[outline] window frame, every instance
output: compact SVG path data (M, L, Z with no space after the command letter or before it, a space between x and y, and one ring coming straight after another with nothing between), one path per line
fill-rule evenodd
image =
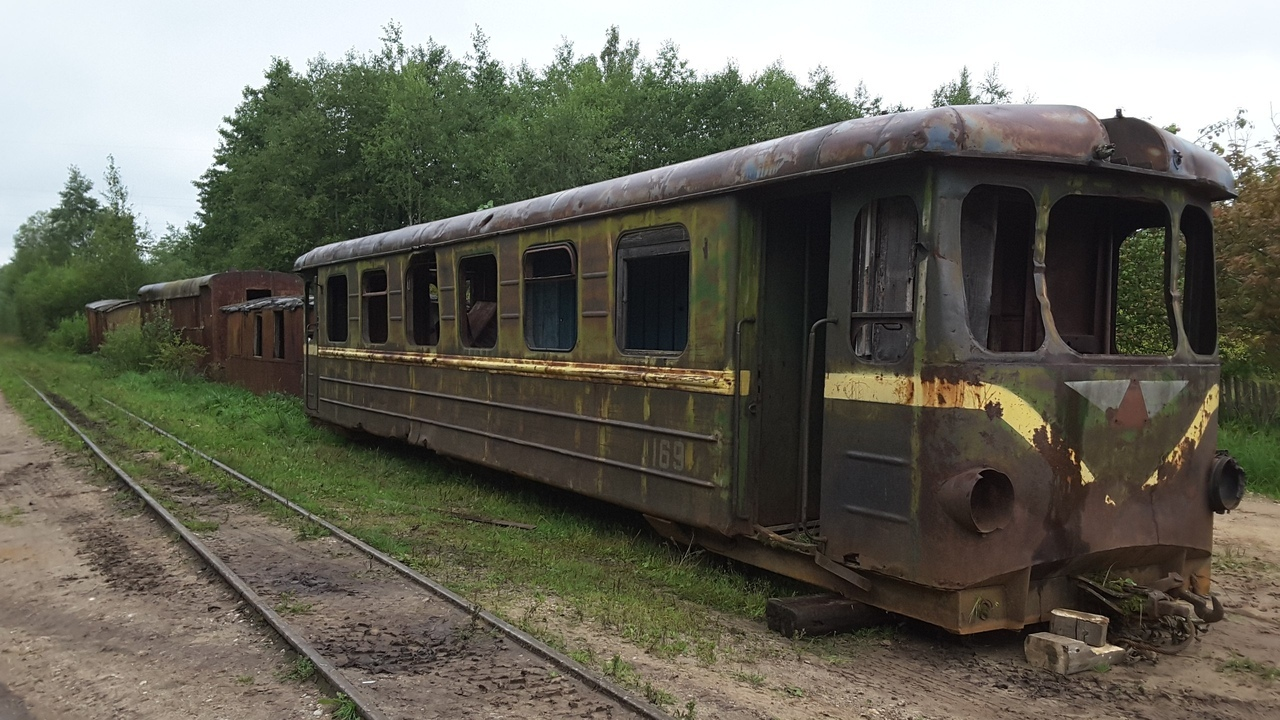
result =
M915 342L915 333L919 276L917 247L920 243L921 221L921 205L915 196L905 193L871 197L862 203L854 217L852 265L850 269L850 330L847 337L853 357L860 363L879 365L892 365L900 363L911 356ZM909 202L914 222L912 236L907 245L907 265L909 272L903 295L909 308L905 310L872 310L867 307L875 305L875 297L866 295L866 285L871 284L871 293L881 280L880 270L885 264L878 253L873 261L868 262L865 256L868 249L875 251L880 247L868 248L867 243L878 242L873 238L866 237L862 219L869 208L875 207L878 216L880 203L899 199ZM884 326L891 332L907 332L907 340L903 345L901 354L893 358L877 358L876 353L878 343L876 329ZM867 348L865 352L859 347L864 341ZM863 341L864 332L871 336ZM876 229L881 228L877 216Z
M360 271L360 323L362 340L366 343L376 345L386 344L390 338L389 275L386 266L369 268ZM370 321L372 315L370 305L381 299L381 311L382 317L381 328L383 335L382 340L374 340L371 331L373 327ZM370 277L377 276L380 273L382 278L382 290L368 290Z
M498 301L500 280L501 276L498 261L498 253L496 249L484 249L457 258L456 273L454 287L456 297L457 323L457 338L461 347L470 350L493 350L498 347L500 333L498 327ZM484 326L493 325L493 343L486 345L473 342L477 339L472 330L467 297L468 289L466 264L488 257L493 259L492 291L494 308L494 315ZM487 300L476 300L473 302L490 302Z
M327 275L323 287L325 307L325 339L327 343L344 345L350 342L350 271L345 270L332 272ZM334 293L333 283L339 278L342 282L342 292ZM341 297L341 318L335 315L338 308L335 304L335 297ZM343 330L340 337L334 337L333 330L339 327Z
M405 292L403 296L406 342L415 347L438 347L442 336L442 321L440 307L440 268L438 254L433 250L415 252L410 256L405 266L404 280ZM426 302L423 308L427 313L429 324L432 306L435 310L435 333L434 342L419 342L417 330L418 320L418 309L416 305L420 290L418 283L414 281L415 272L423 268L430 268L426 290ZM435 285L437 292L435 299L430 297L430 288ZM433 274L434 282L429 279Z
M522 255L521 272L522 324L526 348L534 351L563 353L570 352L577 346L580 314L579 270L576 247L568 240L536 245L527 248ZM573 308L569 318L572 325L571 341L567 347L543 347L535 345L532 340L531 320L536 319L530 308L530 283L537 285L557 283L567 284L573 288ZM569 270L567 274L538 277L531 277L530 258L541 253L547 253L561 251L567 253L569 260ZM557 321L564 321L563 317L557 315Z
M615 254L615 345L623 355L672 358L681 356L688 350L693 322L692 302L693 282L693 258L691 237L686 226L677 223L625 231L618 237ZM629 276L628 261L649 259L684 254L686 262L684 344L677 350L670 350L627 347L629 306L628 289Z

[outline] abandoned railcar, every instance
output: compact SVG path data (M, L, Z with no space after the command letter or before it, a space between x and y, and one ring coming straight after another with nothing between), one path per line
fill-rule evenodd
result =
M225 330L222 375L226 381L259 394L274 392L302 396L303 297L286 295L265 297L220 307Z
M88 303L85 307L89 338L89 345L92 351L97 351L105 340L108 333L125 326L138 326L140 322L140 309L137 300L117 299L107 299Z
M242 302L274 296L301 296L304 286L300 277L290 273L259 271L230 271L193 278L150 284L139 289L138 296L143 322L162 314L166 316L184 340L205 348L206 352L200 362L200 368L216 379L224 379L225 366L229 353L234 351L228 344L228 315L219 308Z
M303 387L308 413L329 423L393 437L639 510L668 535L960 633L1024 626L1075 600L1077 576L1100 570L1146 581L1179 572L1191 592L1208 593L1213 514L1239 502L1243 477L1215 459L1218 386L1211 202L1233 197L1233 177L1222 159L1142 121L1063 106L970 106L858 119L663 168L497 208L320 247L297 260L310 296ZM1143 270L1130 251L1143 237L1154 256L1157 291L1141 302L1159 318L1155 342L1135 343L1121 278Z

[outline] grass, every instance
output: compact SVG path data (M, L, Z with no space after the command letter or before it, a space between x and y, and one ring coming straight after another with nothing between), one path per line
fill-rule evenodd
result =
M0 509L0 524L11 526L17 526L22 524L21 517L26 511L18 506L11 506L7 508Z
M1241 655L1234 655L1219 667L1219 671L1252 675L1268 682L1280 679L1280 669L1274 664L1266 662L1259 662Z
M335 698L324 698L320 700L321 704L329 706L332 708L330 716L336 720L360 720L361 716L357 705L354 700L342 693L338 693Z
M299 602L294 593L286 591L280 594L275 609L278 613L285 615L297 615L311 613L314 607L312 603Z
M310 659L299 654L292 663L277 672L277 678L282 681L288 681L301 682L309 680L316 672L315 666Z
M1244 424L1231 423L1221 426L1219 436L1219 447L1230 451L1246 472L1249 490L1280 501L1280 452L1276 452L1280 444L1280 429L1272 426L1255 427Z
M257 397L238 388L159 374L113 373L93 358L48 354L0 343L0 391L42 436L79 450L80 442L21 382L19 374L73 403L136 454L247 498L243 491L208 464L124 417L99 399L103 396L171 431L292 500L478 602L526 627L535 627L554 614L571 622L591 622L661 657L691 656L704 665L715 664L724 653L721 630L711 611L752 619L761 618L767 597L797 594L800 585L705 554L690 556L652 534L639 515L510 476L449 462L399 442L349 441L309 423L299 399L280 396ZM450 515L451 511L536 525L533 531L469 522ZM294 525L299 538L322 537L323 531L309 523ZM291 516L270 502L260 507L280 518ZM545 597L552 601L527 607L529 597Z

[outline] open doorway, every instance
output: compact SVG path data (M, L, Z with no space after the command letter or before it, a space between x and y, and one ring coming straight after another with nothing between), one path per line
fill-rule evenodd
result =
M758 345L758 422L756 426L754 473L756 523L785 531L802 519L816 520L819 508L822 425L822 397L825 350L825 327L816 332L811 376L806 374L809 336L813 324L826 316L830 233L830 198L824 194L777 201L765 207L763 218L764 247Z

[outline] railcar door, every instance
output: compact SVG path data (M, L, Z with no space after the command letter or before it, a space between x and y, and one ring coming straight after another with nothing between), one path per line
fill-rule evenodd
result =
M825 316L827 305L827 264L830 241L830 198L824 194L779 200L766 205L762 216L763 244L761 297L758 324L758 352L755 431L752 444L756 523L783 531L817 516L819 493L818 475L821 435L821 387L823 347L820 331L813 362L808 362L810 327Z
M861 184L833 197L829 317L824 398L824 429L822 475L822 531L833 559L857 565L854 549L884 543L909 542L913 499L913 444L917 337L915 316L921 269L921 183L898 177Z

